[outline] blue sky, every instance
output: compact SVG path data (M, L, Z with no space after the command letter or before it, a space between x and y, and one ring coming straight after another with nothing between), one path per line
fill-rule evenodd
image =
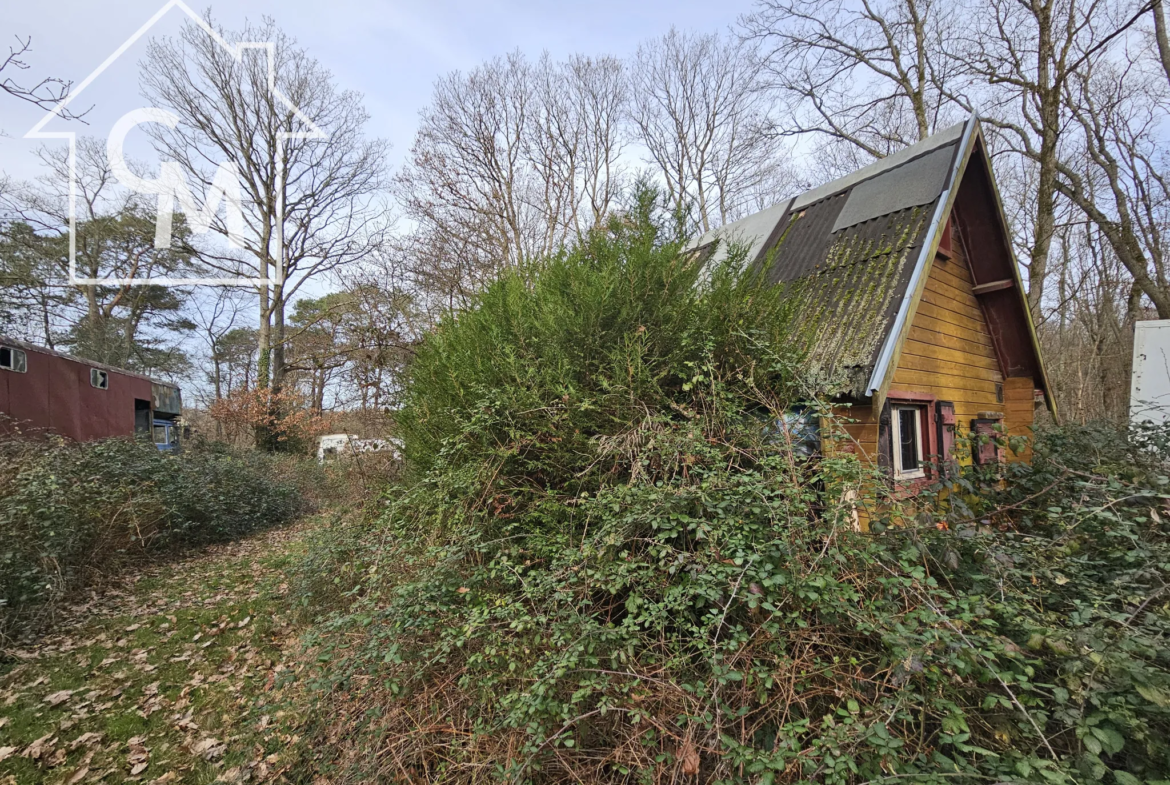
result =
M215 18L230 28L240 26L244 19L270 16L334 73L339 85L362 92L372 117L368 133L392 141L392 163L397 163L409 148L420 110L427 102L434 79L453 70L466 70L491 57L517 49L534 58L545 50L558 57L573 53L627 55L644 39L666 32L671 26L701 31L725 30L751 6L751 0L675 0L604 0L588 3L442 0L428 4L355 0L245 0L211 5ZM114 3L85 0L57 0L51 4L0 0L0 34L6 47L15 35L32 36L33 50L26 56L32 68L18 77L25 81L49 75L81 82L163 5L163 0L120 0ZM145 47L140 41L96 80L78 101L82 106L95 105L85 126L70 122L68 129L105 138L114 120L138 105L136 64ZM42 115L37 109L6 99L0 106L0 170L18 179L34 176L38 170L32 151L38 143L20 138ZM151 34L172 34L183 20L182 12L174 8L152 30ZM190 6L199 12L207 5L191 0ZM50 128L64 130L57 122Z

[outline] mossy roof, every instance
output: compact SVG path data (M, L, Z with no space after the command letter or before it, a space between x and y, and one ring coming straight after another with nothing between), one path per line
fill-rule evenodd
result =
M960 129L950 128L911 147L837 181L820 186L785 203L702 236L693 247L711 247L717 260L731 243L746 247L749 261L766 266L770 281L789 288L797 306L798 330L809 351L808 375L819 391L859 399L868 396L867 384L908 290L936 208L950 178Z

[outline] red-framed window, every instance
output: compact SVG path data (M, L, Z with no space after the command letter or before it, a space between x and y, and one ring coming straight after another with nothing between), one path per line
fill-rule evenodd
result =
M950 473L953 465L956 421L953 402L939 400L933 395L915 392L892 390L887 394L887 401L879 425L879 441L884 462L896 482L910 484L924 482Z
M893 475L896 480L905 481L921 479L926 477L927 457L931 454L929 444L929 404L915 402L911 403L896 403L891 405L891 434L892 464Z

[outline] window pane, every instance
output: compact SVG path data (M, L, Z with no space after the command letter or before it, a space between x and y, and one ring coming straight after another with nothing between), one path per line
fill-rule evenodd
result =
M167 444L167 430L165 426L155 425L153 428L153 439L156 444Z
M7 347L0 347L0 367L7 368L11 368L14 366L12 354L12 350Z
M899 468L904 471L912 471L919 468L919 453L917 431L918 410L910 408L898 409L901 466Z

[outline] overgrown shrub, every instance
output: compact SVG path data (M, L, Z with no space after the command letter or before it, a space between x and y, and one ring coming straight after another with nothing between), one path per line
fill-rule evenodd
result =
M160 453L151 444L120 439L75 443L51 437L40 440L9 438L0 441L0 608L0 635L7 636L52 608L60 599L103 573L110 573L148 555L231 538L291 519L303 504L287 460L253 452L238 452L219 448L189 449L179 453Z
M1036 447L1036 466L1014 466L1004 483L998 473L971 469L951 485L913 501L887 496L871 532L856 532L844 489L880 490L883 481L849 456L808 462L791 446L784 415L800 399L799 346L788 346L783 297L734 262L707 273L655 229L644 209L530 274L504 278L470 312L450 321L421 347L400 421L409 465L407 480L387 491L387 512L357 535L334 543L337 589L350 606L320 625L313 638L327 712L318 712L319 765L334 781L535 782L1153 782L1170 772L1166 646L1170 582L1163 466L1114 440L1096 457L1072 446L1084 437L1074 429L1049 434ZM1076 466L1061 460L1065 449L1076 450Z

